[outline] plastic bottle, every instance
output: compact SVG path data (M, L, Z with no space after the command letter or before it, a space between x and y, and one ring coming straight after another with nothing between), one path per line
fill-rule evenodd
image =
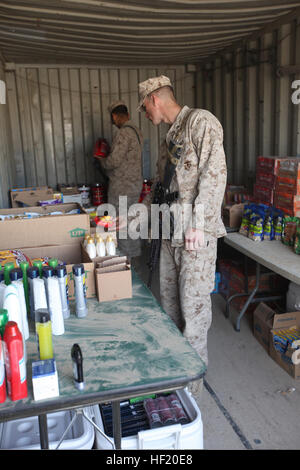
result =
M115 244L111 236L108 236L106 240L106 254L110 256L112 256L116 254L116 249Z
M47 303L49 306L49 295L48 280L55 275L54 269L52 267L48 266L44 266L42 272L43 279L45 283L46 295L47 299Z
M58 260L56 258L52 258L48 261L48 265L54 269L56 268L58 264Z
M34 300L33 281L34 279L39 278L39 271L38 267L34 266L28 268L27 273L28 283L29 289L29 297L30 311L30 315L33 320L34 320Z
M26 363L24 355L24 346L21 332L20 331L16 322L10 321L6 325L4 335L4 340L5 346L4 350L5 354L5 364L7 380L8 394L12 401L20 400L27 397L28 393L27 387L26 368Z
M10 272L15 266L13 262L7 262L4 266L4 280L6 285L9 285L11 281L10 280Z
M3 306L4 296L5 288L6 290L6 285L4 279L4 273L1 269L0 274L0 310Z
M21 308L18 292L16 285L12 284L6 286L6 288L4 297L3 308L7 310L8 316L9 321L16 322L21 333L25 337L23 329L23 324Z
M69 300L68 293L68 279L67 274L66 267L62 265L58 265L56 269L56 275L58 279L60 291L62 310L64 319L69 318L70 316Z
M39 355L41 360L52 359L53 357L52 331L50 315L47 309L38 309L35 313L35 318L36 322L35 324Z
M83 244L84 247L86 248L88 240L90 237L90 235L89 234L85 234Z
M92 259L96 257L96 247L94 241L92 237L91 236L88 240L86 247L86 250L91 260Z
M78 344L74 344L72 347L71 352L71 356L73 364L74 380L75 385L78 390L83 390L85 385L84 383L83 372L83 358L80 346Z
M38 268L39 272L39 277L42 278L42 274L43 262L40 260L36 260L33 262L33 266Z
M97 256L102 257L104 257L106 254L106 249L105 244L103 240L100 236L97 237L96 250Z
M6 391L5 372L5 368L4 349L4 343L2 338L0 336L0 403L1 403L5 402L6 398Z
M3 339L6 324L8 321L8 313L7 309L0 309L0 335Z
M34 313L37 309L46 308L47 310L48 305L47 301L46 290L44 279L41 279L38 277L32 280L33 292L33 307Z
M22 332L24 336L24 340L26 341L29 337L29 330L27 317L27 313L25 295L23 281L23 274L21 269L19 268L14 268L10 273L11 284L16 286L18 292L19 302L21 310L22 322Z
M29 263L26 261L22 261L20 264L20 268L22 269L23 275L23 283L25 296L27 312L28 316L30 313L30 307L29 290L27 272L27 270L29 266Z
M77 264L72 267L74 282L75 299L76 307L76 313L77 317L85 317L87 314L86 292L85 277L84 264Z
M64 334L65 330L64 325L64 321L59 283L57 276L53 276L48 278L48 307L50 312L50 316L52 325L52 331L53 335L60 335Z

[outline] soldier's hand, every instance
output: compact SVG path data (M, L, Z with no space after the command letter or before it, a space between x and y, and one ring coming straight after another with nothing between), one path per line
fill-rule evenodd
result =
M185 234L185 249L189 251L196 251L204 247L204 231L200 229L190 228L188 228Z

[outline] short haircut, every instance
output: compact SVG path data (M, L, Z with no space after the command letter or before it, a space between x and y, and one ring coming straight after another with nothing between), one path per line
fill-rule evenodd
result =
M111 112L111 114L124 115L128 115L128 109L126 105L118 105L118 106L114 108Z
M149 97L154 94L158 96L167 96L174 101L175 101L174 91L172 87L168 85L166 85L150 93L148 96Z

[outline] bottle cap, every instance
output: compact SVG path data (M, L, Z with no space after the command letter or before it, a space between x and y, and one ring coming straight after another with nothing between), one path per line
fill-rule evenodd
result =
M41 313L39 317L39 323L48 323L46 322L50 321L50 317L49 313L45 312L43 313Z
M42 271L44 279L45 278L53 277L54 275L54 269L50 266L44 266Z
M94 241L92 237L91 236L88 240L88 244L94 243Z
M47 308L41 308L35 310L35 321L38 323L42 323L48 321L50 321L50 314ZM41 320L44 319L44 321Z
M74 275L79 276L83 274L84 274L85 270L84 269L84 265L82 264L75 264L77 265L73 265L72 270Z
M6 309L0 309L0 335L3 336L6 324L7 324L8 320L8 310Z
M39 271L38 267L34 266L33 266L29 268L28 267L27 273L29 278L32 279L39 277Z
M106 242L111 242L112 241L112 237L110 236L108 236L106 240Z
M62 265L58 265L56 268L56 273L57 277L62 278L67 274L66 267L67 266Z
M58 264L58 260L55 258L53 258L48 261L48 265L53 268L56 268Z
M15 268L10 271L10 277L11 281L16 281L14 280L22 279L23 275L21 268Z
M8 321L6 324L4 334L4 338L5 340L5 336L9 334L11 336L16 336L21 333L16 322L12 321Z

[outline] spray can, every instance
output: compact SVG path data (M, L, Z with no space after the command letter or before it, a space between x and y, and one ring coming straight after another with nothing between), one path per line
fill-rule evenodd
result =
M85 383L84 385L83 372L83 358L80 346L78 344L74 344L72 347L71 352L71 356L73 364L74 382L75 385L77 389L82 390L84 389Z
M67 274L66 267L62 265L58 265L56 269L56 275L58 279L60 291L62 307L63 315L64 319L69 318L70 316L69 300L68 291L68 279Z
M52 331L50 317L50 315L47 309L38 309L35 313L35 320L37 341L40 360L52 359L53 357Z
M38 267L34 266L28 268L27 273L28 282L29 290L28 288L29 293L29 297L30 313L32 319L34 320L34 295L33 284L33 280L39 277L39 271Z
M53 277L54 275L54 271L52 267L48 266L44 266L42 270L42 274L45 284L47 302L49 306L49 293L48 282L49 278Z
M0 403L1 403L5 402L6 398L6 391L5 372L5 368L4 349L4 345L3 340L0 336Z
M4 335L4 340L5 348L4 346L5 364L7 379L8 394L12 401L20 400L27 397L28 393L27 389L26 366L24 355L24 347L21 333L16 322L10 321L6 324Z
M77 317L84 317L87 315L86 292L85 277L85 273L83 264L77 264L72 267L74 282L75 299L76 307L76 313Z
M0 309L0 335L3 339L6 324L8 321L8 313L7 309Z
M52 326L52 331L53 335L60 335L64 334L65 330L64 326L64 322L62 306L59 283L57 276L53 276L48 278L48 304Z

